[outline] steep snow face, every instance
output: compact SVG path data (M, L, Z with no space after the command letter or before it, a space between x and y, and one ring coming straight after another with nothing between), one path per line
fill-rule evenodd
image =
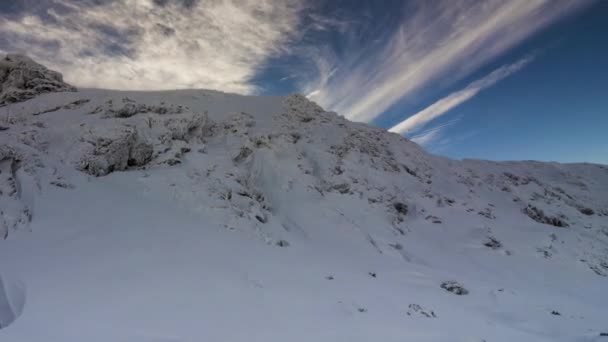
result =
M516 341L594 341L606 330L608 274L608 168L602 165L525 162L454 161L425 153L419 146L397 135L362 124L352 123L298 95L283 97L248 97L203 90L159 92L123 92L85 89L78 92L48 93L0 108L0 237L0 283L0 340L13 341L285 341Z
M0 106L30 99L42 93L68 91L75 92L76 88L64 82L61 74L55 71L52 71L41 65L35 62L27 56L13 54L9 54L0 60Z

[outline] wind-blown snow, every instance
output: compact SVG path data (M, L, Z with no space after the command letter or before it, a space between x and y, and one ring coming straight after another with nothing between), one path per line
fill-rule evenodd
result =
M523 162L455 161L431 155L399 135L349 121L297 95L285 97L249 97L202 90L155 92L126 92L81 89L77 92L47 93L0 108L0 230L6 240L0 242L0 341L118 341L123 342L255 341L592 341L605 339L608 278L608 167L600 165Z

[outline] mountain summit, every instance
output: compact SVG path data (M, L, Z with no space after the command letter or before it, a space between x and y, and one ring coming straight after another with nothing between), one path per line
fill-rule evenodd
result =
M68 92L75 92L76 88L64 82L61 74L57 72L47 69L46 67L35 62L27 56L14 54L9 54L0 60L0 106L12 103L24 101L33 98L42 93L70 91Z
M1 98L0 119L0 238L0 313L0 341L135 341L139 342L216 341L594 341L606 327L608 268L608 167L602 165L452 160L428 154L416 144L396 134L347 120L299 95L280 97L243 96L206 90L143 92L77 89L63 82L60 75L25 58L11 55L0 61Z

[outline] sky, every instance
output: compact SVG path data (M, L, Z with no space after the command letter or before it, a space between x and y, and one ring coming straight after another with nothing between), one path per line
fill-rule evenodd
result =
M251 95L282 95L297 92L351 120L365 122L408 137L431 152L453 158L608 163L608 1L578 0L387 0L381 1L313 0L0 0L0 53L24 53L51 68L62 72L67 81L79 87L142 90L201 88Z

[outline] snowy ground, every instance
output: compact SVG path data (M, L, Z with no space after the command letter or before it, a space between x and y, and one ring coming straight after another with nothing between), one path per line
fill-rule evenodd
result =
M519 162L453 161L427 154L413 143L382 130L350 122L300 97L249 97L199 90L148 93L82 90L75 92L52 93L0 107L0 221L0 286L0 341L76 341L163 342L214 341L608 341L608 295L608 167L598 165ZM455 280L468 293L456 295L460 288L443 283Z

